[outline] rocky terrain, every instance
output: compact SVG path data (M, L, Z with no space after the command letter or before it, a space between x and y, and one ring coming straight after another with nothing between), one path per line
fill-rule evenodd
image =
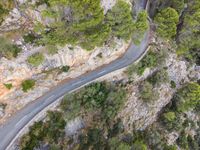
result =
M168 56L164 65L164 66L168 68L167 71L169 78L170 81L174 81L176 85L175 89L171 87L172 86L168 83L164 83L158 87L154 90L159 92L159 96L158 100L157 100L152 103L148 104L140 99L138 93L139 93L139 89L138 87L139 83L146 79L150 76L152 75L152 73L156 71L156 68L152 69L147 68L142 76L138 77L135 74L134 83L134 84L129 86L131 93L131 95L129 95L129 99L126 103L125 106L119 114L119 117L122 118L127 130L132 131L133 129L133 122L134 124L136 129L144 130L147 127L153 123L158 119L159 112L168 104L169 104L174 94L174 92L186 83L192 81L196 81L200 79L200 71L198 70L198 66L190 66L187 62L178 59L176 54L174 53L173 48L165 42L162 43L160 39L153 39L152 41L152 45L156 45L159 46L155 48L162 50L163 49L168 49L170 52Z
M155 150L199 150L200 144L200 120L199 112L200 108L200 83L199 20L200 4L198 0L185 1L172 0L168 1L150 0L145 11L142 10L141 4L147 1L133 0L114 0L84 1L84 7L81 0L57 1L38 2L37 0L16 0L15 5L1 24L0 29L2 37L10 38L21 50L16 58L2 57L5 53L0 53L0 124L4 123L12 115L56 86L109 63L123 55L132 41L135 45L140 44L141 37L148 31L150 35L148 47L142 57L134 63L124 68L101 77L92 83L64 96L37 115L16 137L14 147L20 149L68 149L87 150L106 149L127 150L132 149ZM27 79L32 79L26 83L31 89L24 89L23 84ZM74 14L80 10L84 15ZM28 131L28 125L32 126ZM62 7L63 3L67 7Z
M19 8L23 6L26 1L18 0L18 8L14 8L9 14L5 20L0 27L0 31L6 35L10 32L13 32L12 35L14 42L22 48L22 50L16 59L9 60L4 57L0 58L0 103L6 104L6 109L3 111L5 115L1 115L0 123L4 122L7 118L30 102L36 99L42 95L46 92L52 87L56 85L61 81L67 79L74 78L86 72L94 69L104 64L107 64L112 61L123 55L127 48L130 42L124 42L123 40L117 39L100 48L96 48L92 51L87 51L78 46L74 47L70 45L66 45L65 47L58 47L59 51L55 54L51 55L45 52L45 48L40 46L40 47L35 46L30 44L26 44L21 36L13 31L20 29L21 31L21 27L32 28L31 24L31 20L40 21L48 23L51 20L42 20L41 14L40 12L45 8L43 7L39 8L39 10L28 9L24 12L20 12ZM27 58L32 55L38 52L44 52L45 59L43 63L35 68L27 63ZM26 79L38 79L35 88L31 91L27 93L24 93L21 88L21 83ZM101 3L104 10L106 12L114 6L115 1L102 0ZM56 69L57 69L63 66L69 66L70 68L69 72L65 73L57 73ZM12 90L7 89L4 85L6 83L12 83Z

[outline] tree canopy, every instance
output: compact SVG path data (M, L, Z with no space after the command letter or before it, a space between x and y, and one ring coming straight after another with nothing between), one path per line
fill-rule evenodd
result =
M171 38L175 36L176 35L176 31L177 27L176 27L179 20L179 16L176 10L172 8L168 7L169 8L166 8L162 10L156 15L154 20L157 25L157 31L160 36L166 38Z
M106 23L108 23L112 30L113 35L126 40L129 40L133 34L134 28L135 28L133 20L131 13L131 9L129 4L121 0L119 0L115 6L106 14L106 18L105 19Z
M199 52L200 43L200 4L199 0L190 0L192 1L188 1L187 8L184 13L182 21L182 25L180 30L178 34L177 41L178 46L177 53L177 54L185 56L188 60L195 62L198 64L200 64L200 50Z
M37 37L41 38L36 42L43 45L59 45L63 46L66 44L78 45L87 50L95 49L93 48L102 46L111 37L117 37L122 39L127 40L131 39L133 34L136 33L136 26L138 34L134 37L138 38L139 36L144 34L144 30L146 30L148 25L146 12L140 12L135 23L132 16L132 12L131 7L127 2L120 0L117 1L114 7L105 14L104 13L99 0L94 1L92 0L85 0L84 2L81 0L62 0L58 1L52 0L46 0L45 2L48 6L47 10L43 11L43 17L48 17L52 18L56 21L52 23L45 27L38 23L35 26L35 31L41 35Z

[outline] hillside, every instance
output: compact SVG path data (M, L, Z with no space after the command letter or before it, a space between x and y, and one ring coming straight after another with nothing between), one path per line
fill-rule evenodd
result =
M58 103L49 107L45 114L40 114L42 119L32 121L29 130L23 132L12 145L13 149L28 150L40 150L44 149L53 150L200 150L200 0L194 0L187 1L181 0L64 0L1 0L0 6L0 124L5 124L11 116L14 117L16 113L38 98L43 96L54 88L68 82L85 74L103 67L120 58L125 54L127 55L131 45L141 46L144 36L149 34L147 40L148 46L142 56L134 63L126 67L103 76L91 83L72 92L65 94Z

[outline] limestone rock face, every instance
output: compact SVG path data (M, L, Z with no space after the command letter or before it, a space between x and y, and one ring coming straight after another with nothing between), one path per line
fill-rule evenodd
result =
M75 119L67 123L67 124L65 128L65 132L67 136L71 136L77 133L78 131L79 130L85 127L85 125L84 121L80 118L75 118Z
M189 81L188 76L188 69L187 65L185 61L178 60L177 56L175 55L177 54L170 54L170 55L167 62L168 70L168 72L170 80L174 81L175 82L177 87L181 86L179 85L185 83L188 81Z
M137 86L133 86L131 90L132 91L133 91L125 105L125 106L121 112L120 112L118 117L122 118L122 120L124 123L126 129L130 131L132 131L133 126L132 126L134 122L134 124L136 129L142 130L146 128L149 125L156 121L158 113L163 107L169 103L172 97L172 95L173 91L171 89L169 85L164 85L164 84L159 88L155 90L159 92L159 99L154 102L150 103L143 102L138 96L139 91Z
M33 71L31 71L27 64L21 64L15 62L15 61L4 59L6 58L1 58L3 59L0 59L0 91L0 99L4 96L9 92L12 92L7 89L6 88L3 84L6 83L12 83L13 87L16 87L20 85L22 80L28 78L33 75Z
M104 7L104 13L105 13L112 8L115 4L117 0L101 0L101 5L103 9Z
M7 18L5 19L0 27L0 32L3 32L13 30L19 29L21 26L22 25L25 23L25 19L23 18L18 10L19 9L14 8L9 14Z
M30 44L26 44L20 36L14 38L14 42L22 48L22 50L16 59L8 60L5 58L0 58L0 102L6 103L7 107L5 111L5 116L0 122L30 102L36 99L42 95L46 92L52 87L56 85L61 81L67 79L74 78L86 72L97 68L105 64L107 64L121 56L124 53L128 46L128 44L121 40L117 39L112 39L113 42L106 45L100 48L96 48L92 51L87 51L77 46L72 50L70 44L63 47L58 47L58 53L53 55L49 55L44 47L37 47ZM24 26L32 31L33 22L40 22L47 25L55 21L48 18L46 19L42 18L41 12L46 9L46 5L42 5L36 9L29 7L25 10L19 11L18 8L14 8L7 17L0 27L0 31L10 31L18 29ZM39 52L44 53L45 60L40 66L36 67L31 66L27 61L28 57ZM36 88L31 91L27 93L23 93L21 87L22 80L31 79L31 78L37 80L36 84ZM59 67L66 66L70 66L70 71L66 73L57 74L52 72L49 74L44 74L41 72L61 68ZM101 3L103 9L105 13L115 5L116 0L102 0ZM33 4L35 3L35 0L30 1L24 0L16 0L19 7L26 5L26 2ZM14 86L9 91L4 85L4 83L10 83ZM67 9L65 13L69 12Z
M23 50L16 59L10 60L3 58L0 59L0 96L1 94L0 102L6 102L7 106L5 111L5 115L0 121L1 123L12 114L23 107L30 102L36 99L41 96L46 92L52 87L56 85L63 80L74 78L86 72L97 68L105 64L107 64L121 56L126 50L129 44L122 41L124 40L114 39L114 43L106 45L100 48L96 48L92 51L89 52L78 47L74 47L73 50L69 49L70 45L66 45L66 46L62 48L60 47L57 54L51 56L44 52L45 60L41 65L37 67L33 67L27 63L27 58L35 53L44 51L44 47L32 47L28 45L23 45ZM21 82L24 80L31 78L36 80L36 87L32 90L27 93L24 93L21 88ZM70 67L70 71L66 73L59 74L50 70L59 69L59 68L66 65ZM3 84L6 83L13 83L13 88L9 91ZM50 73L42 73L42 71L50 71ZM24 42L16 42L19 44Z
M167 68L168 75L170 80L174 81L176 84L176 88L172 89L170 84L168 83L164 83L159 87L155 87L155 92L156 90L159 94L159 99L154 102L143 102L139 95L140 91L139 90L138 85L145 80L155 72L159 68L154 68L152 69L148 68L144 71L143 75L139 76L135 73L132 77L133 77L133 82L131 86L130 84L129 90L130 94L126 103L124 107L118 115L119 118L121 118L124 124L127 131L132 131L133 127L133 124L136 129L142 130L156 121L159 113L171 100L174 93L179 88L184 84L188 82L194 81L195 82L200 79L200 70L198 66L191 66L187 63L189 62L184 61L177 57L176 53L174 52L172 47L168 43L164 42L161 40L154 39L152 43L154 43L154 46L152 46L152 49L160 50L164 50L168 51L168 55L165 62L163 63L163 67ZM169 141L175 141L177 136L175 132L174 134L170 135L169 136ZM126 79L125 75L121 80L125 80ZM189 118L195 117L191 115ZM110 77L111 81L112 77Z

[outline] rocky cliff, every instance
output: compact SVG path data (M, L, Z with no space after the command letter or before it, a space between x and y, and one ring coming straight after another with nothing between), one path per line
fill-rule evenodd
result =
M30 8L23 10L25 9L21 9L26 6L27 0L18 0L16 7L9 14L5 20L0 27L1 34L7 36L11 35L13 40L22 50L16 59L9 60L4 57L0 58L0 103L7 105L5 111L5 116L0 118L0 122L4 121L12 114L30 102L36 99L61 81L67 79L74 78L86 72L94 69L104 64L107 64L112 61L123 55L129 44L125 42L116 38L109 42L105 46L98 48L96 48L92 51L87 51L77 46L67 45L63 47L58 47L58 52L55 54L48 54L43 46L38 47L31 44L26 44L21 35L17 32L20 32L22 28L27 28L31 30L32 26L32 21L40 21L44 23L47 23L52 20L44 20L41 15L41 11L46 7L42 6L37 9ZM44 52L44 56L45 58L43 63L37 67L34 67L27 63L27 57L39 52ZM37 80L35 88L31 91L27 93L22 92L21 83L26 79L33 79ZM104 7L104 14L113 7L116 1L114 0L102 0L101 3L103 9ZM60 67L69 65L70 71L66 73L58 73ZM13 84L11 89L6 88L4 84L8 84L9 83Z

